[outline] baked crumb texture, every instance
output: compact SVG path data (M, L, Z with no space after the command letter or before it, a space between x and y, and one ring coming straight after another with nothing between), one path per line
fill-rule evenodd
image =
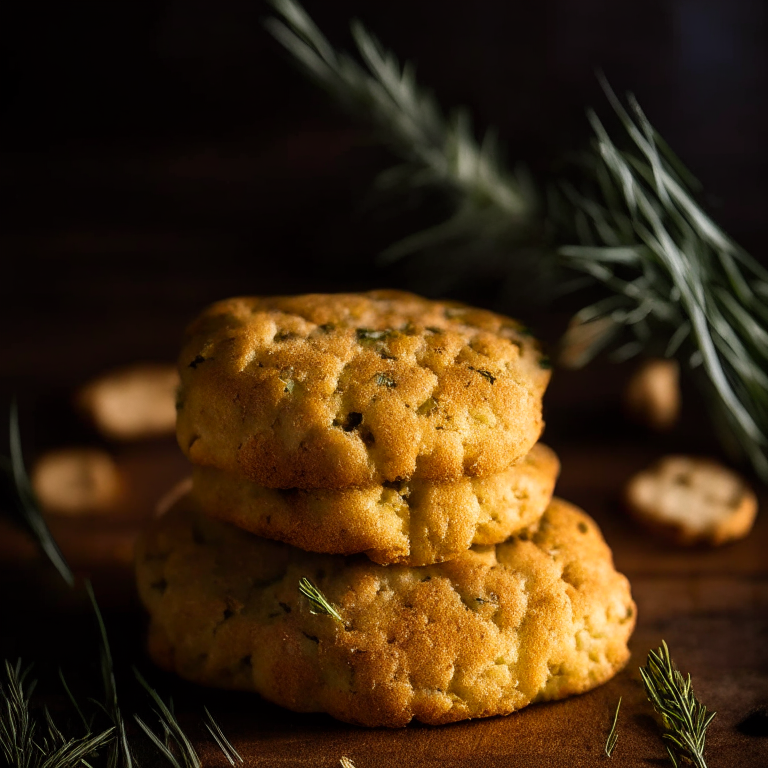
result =
M542 429L541 399L550 377L549 363L530 334L516 320L456 303L431 301L400 291L374 291L369 293L232 299L214 304L190 326L179 361L181 384L178 401L177 434L180 446L194 464L222 469L268 488L325 488L362 487L417 478L442 482L499 473L526 455L538 439Z
M193 494L198 505L207 513L258 535L288 543L308 551L349 555L362 552L379 564L427 565L456 557L474 544L495 544L537 522L550 502L559 470L559 463L555 452L539 442L520 462L501 472L483 477L467 477L443 483L420 479L367 487L336 490L268 489L232 474L210 467L194 467Z
M710 459L678 455L663 457L650 468L634 476L627 485L625 496L628 510L644 526L681 545L709 544L718 545L746 536L752 528L757 510L757 498L744 479L733 471Z
M256 691L273 702L297 711L324 711L344 721L369 726L402 727L413 719L432 724L510 713L535 701L556 699L588 690L612 677L628 660L627 642L636 619L628 581L614 570L610 551L592 519L569 503L554 499L536 528L496 546L476 545L450 562L422 567L380 566L363 556L344 557L307 553L291 546L263 539L199 513L189 496L152 524L137 546L138 591L151 616L150 651L157 664L195 682L218 687ZM297 587L301 577L308 577L339 610L343 624L326 615L313 615Z

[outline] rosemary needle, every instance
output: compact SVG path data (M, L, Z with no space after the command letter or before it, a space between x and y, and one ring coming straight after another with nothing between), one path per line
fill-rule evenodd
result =
M344 622L341 616L337 610L317 588L306 578L302 578L299 583L299 592L310 601L310 612L317 615L324 614L330 616L343 624Z
M77 768L91 765L86 761L101 748L113 741L115 728L110 728L94 735L88 727L84 736L77 738L67 738L56 725L46 707L43 719L37 719L30 710L30 698L35 686L34 681L26 685L26 679L30 668L22 669L20 659L14 666L5 660L5 683L0 683L0 695L4 701L0 713L0 757L6 765L15 768Z
M616 709L612 725L605 746L605 754L610 758L618 740L618 731L617 727L619 712L622 701L622 697L620 697Z
M218 724L214 719L209 710L204 705L204 710L206 717L205 726L220 749L227 759L229 763L233 766L237 763L243 763L244 761L242 757L226 737Z

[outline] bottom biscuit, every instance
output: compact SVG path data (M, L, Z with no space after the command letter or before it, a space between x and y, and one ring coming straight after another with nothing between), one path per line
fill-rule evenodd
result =
M369 726L405 726L412 718L432 725L509 713L536 701L555 699L590 689L612 677L628 660L627 642L635 622L635 608L626 578L613 569L611 553L593 520L575 507L555 498L535 531L495 546L476 546L451 562L419 567L376 565L363 556L345 557L313 554L260 538L202 515L187 496L149 528L136 550L139 593L151 616L149 651L159 665L192 681L218 687L256 691L271 701L299 712L324 711L344 721ZM307 576L338 610L344 622L311 611L311 603L297 590L300 579Z
M425 565L451 559L476 544L496 544L534 524L549 504L559 470L559 459L550 448L539 442L521 461L502 472L484 477L465 477L453 482L440 483L418 480L385 486L331 490L267 489L212 467L194 467L192 494L196 504L208 514L258 535L282 541L308 551L345 555L363 552L379 564Z

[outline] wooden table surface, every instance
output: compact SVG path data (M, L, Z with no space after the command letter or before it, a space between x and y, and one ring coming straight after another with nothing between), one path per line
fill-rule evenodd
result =
M336 722L326 715L292 714L252 696L199 689L153 669L142 648L145 619L134 592L130 560L132 540L151 516L155 500L189 470L172 439L112 448L131 488L121 508L107 519L73 520L52 519L52 529L79 577L90 576L107 621L126 712L143 705L128 667L135 662L164 696L172 695L182 723L189 728L206 766L227 764L201 729L202 705L207 704L249 766L334 765L345 754L360 768L397 765L590 766L603 762L603 746L618 697L623 696L619 740L612 763L621 766L665 765L665 754L636 670L650 650L666 640L683 672L691 672L698 697L718 713L709 731L707 755L709 767L768 765L768 737L743 734L739 726L752 711L768 703L768 514L760 515L753 533L741 542L715 550L683 550L664 545L635 526L620 508L619 497L626 478L664 451L716 449L710 437L698 430L700 412L687 412L683 427L671 436L650 436L624 422L617 405L621 379L615 368L601 367L580 373L558 372L547 398L547 440L558 452L564 465L556 493L582 506L597 520L614 552L617 567L629 577L638 607L638 625L631 642L632 657L628 667L613 680L593 692L561 702L532 706L511 716L435 728L416 725L398 731L361 729ZM70 592L44 563L24 537L5 526L0 537L0 605L6 620L0 646L6 657L36 661L40 677L53 675L57 664L77 677L94 663L96 640L92 617L81 586ZM161 759L140 734L134 739L144 765L161 765Z

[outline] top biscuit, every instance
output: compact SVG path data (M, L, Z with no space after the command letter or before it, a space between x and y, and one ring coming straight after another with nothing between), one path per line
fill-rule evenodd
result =
M524 327L513 319L457 303L432 301L408 293L382 290L363 294L307 295L294 297L234 298L211 305L189 328L179 361L181 377L177 427L178 442L192 462L232 472L270 488L339 488L420 478L441 481L500 472L527 454L542 432L541 399L550 376L549 363Z

